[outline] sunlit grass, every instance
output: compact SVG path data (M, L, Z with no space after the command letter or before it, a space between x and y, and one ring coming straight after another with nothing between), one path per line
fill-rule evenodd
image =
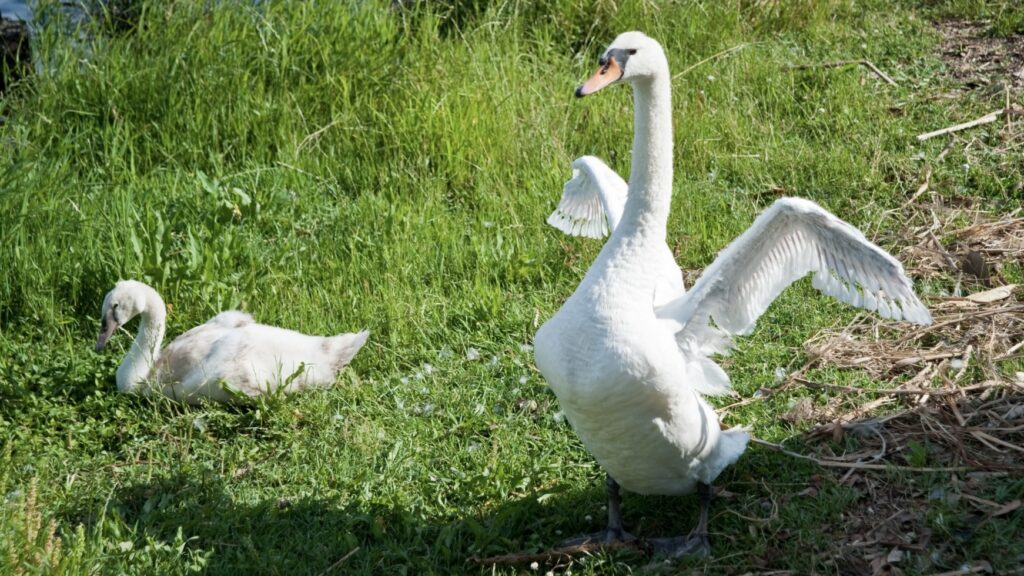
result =
M394 11L372 3L143 2L136 30L75 41L52 26L37 39L41 73L5 102L0 151L0 432L5 451L1 533L28 550L24 494L36 485L33 513L65 539L65 573L319 573L358 547L335 573L476 573L469 556L548 547L562 536L598 528L603 520L600 471L577 441L532 363L531 335L571 292L599 248L597 243L567 239L544 224L576 155L597 154L628 174L633 112L627 87L577 102L571 93L618 31L640 28L665 43L674 72L676 174L670 234L683 268L702 268L778 191L813 198L874 236L898 224L885 214L918 188L919 153L934 158L943 142L916 143L913 135L954 122L984 102L969 101L956 108L927 97L941 88L941 66L930 52L934 34L913 9L882 2L619 3L565 0L540 3L443 3L435 13ZM331 391L240 408L190 407L117 395L112 378L124 338L104 357L92 352L102 295L121 277L153 283L171 306L170 337L229 307L241 307L262 321L315 334L370 328L371 340ZM763 499L818 472L813 467L754 449L720 479L738 498L717 503L712 530L716 556L743 566L768 553L786 556L770 565L806 572L816 567L808 548L827 546L821 531L856 494L832 485L816 501L796 500L781 518L752 529L742 516L763 515ZM818 330L852 318L852 313L800 283L785 294L728 362L737 389L744 397L773 383L775 368L802 364L801 344ZM952 194L1010 203L1022 166L993 159L968 173L954 151L932 181ZM645 534L688 530L696 507L687 499L627 497L627 522ZM770 440L794 433L779 417L793 396L780 396L729 416ZM791 70L785 65L869 57L900 82L891 88L858 68ZM602 554L576 573L626 573L643 560ZM770 532L783 526L796 537L776 542ZM836 375L839 381L870 385L863 377Z

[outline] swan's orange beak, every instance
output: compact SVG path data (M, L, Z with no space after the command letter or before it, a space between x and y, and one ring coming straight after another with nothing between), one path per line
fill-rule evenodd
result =
M620 79L623 74L623 70L619 64L613 56L608 56L606 60L588 80L578 87L575 93L576 97L583 97L592 94L613 83Z
M102 319L101 330L95 346L95 351L98 352L102 350L108 340L118 328L118 323L109 315Z

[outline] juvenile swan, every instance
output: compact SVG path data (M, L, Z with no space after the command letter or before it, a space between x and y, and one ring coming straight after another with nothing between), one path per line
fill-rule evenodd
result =
M750 333L757 319L786 286L813 271L815 288L852 305L878 311L882 316L926 325L932 321L898 262L855 229L811 201L793 198L779 199L755 220L750 228L719 254L690 291L659 304L655 297L662 278L659 256L666 248L666 227L672 192L672 151L670 73L661 45L639 32L620 34L600 58L598 71L575 92L581 98L621 81L632 84L635 112L632 168L626 201L609 239L574 293L535 336L536 363L580 438L607 473L608 523L606 531L586 537L608 542L632 538L623 530L619 487L643 494L681 495L697 489L701 497L700 519L689 537L654 539L655 550L672 556L708 552L707 519L711 482L743 453L750 435L741 428L722 430L715 412L702 396L729 392L730 379L709 355L729 350L732 336Z
M333 383L338 372L349 363L367 340L368 331L329 337L311 336L281 328L255 323L250 315L239 311L225 311L181 335L161 351L166 325L166 306L159 294L151 287L138 281L119 281L104 299L101 312L101 330L95 348L98 353L116 331L138 315L141 319L135 340L116 372L117 385L120 392L149 395L156 390L173 399L194 404L202 398L224 402L235 400L238 391L248 396L255 396L277 390L284 384L286 393L327 386Z

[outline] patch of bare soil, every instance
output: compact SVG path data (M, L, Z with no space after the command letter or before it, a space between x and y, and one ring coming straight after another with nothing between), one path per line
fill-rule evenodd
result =
M910 489L907 485L890 483L875 476L857 473L845 478L844 482L853 486L862 494L861 498L843 512L841 523L825 528L834 545L816 556L817 564L828 573L877 576L921 573L948 576L959 574L992 573L993 569L988 561L980 559L964 561L958 548L970 540L987 523L1021 509L1021 500L1014 500L1007 504L996 503L970 494L980 490L992 474L986 473L970 473L960 476L954 475L946 488ZM948 534L935 534L928 522L929 508L962 504L969 510L963 523L953 529L952 539Z
M943 37L940 47L941 54L953 77L961 81L968 87L990 87L994 92L998 92L1000 85L1018 88L1024 87L1024 36L1002 37L987 36L987 26L981 23L966 21L944 21L936 25Z

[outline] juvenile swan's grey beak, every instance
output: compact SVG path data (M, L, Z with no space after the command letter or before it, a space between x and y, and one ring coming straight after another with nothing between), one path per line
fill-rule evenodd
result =
M113 334L117 330L118 326L117 322L111 318L109 314L102 319L101 330L95 346L95 351L100 352L105 346L107 341Z
M597 70L585 83L578 87L575 93L576 97L583 97L591 94L619 80L623 75L624 71L614 56L608 56L606 60L602 62Z

